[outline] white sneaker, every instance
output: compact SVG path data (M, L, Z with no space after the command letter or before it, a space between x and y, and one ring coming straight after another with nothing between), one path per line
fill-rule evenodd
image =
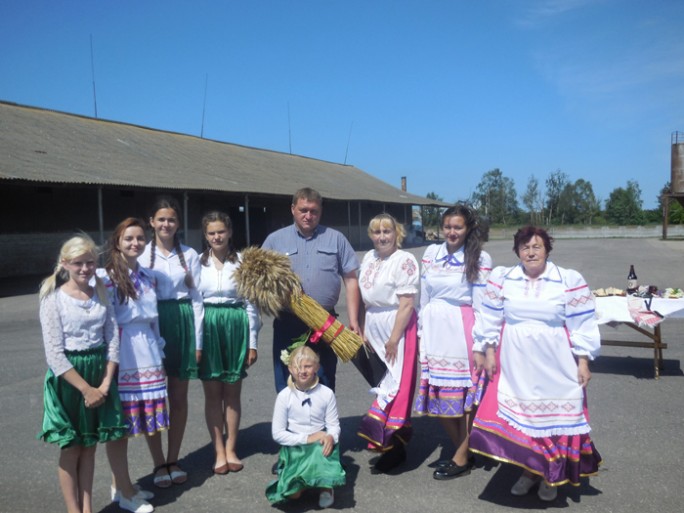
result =
M134 497L145 500L149 500L154 498L154 493L140 488L140 486L136 484L132 485L136 491ZM120 491L118 490L112 485L111 487L110 485L111 499L112 502L119 502L120 498Z
M332 506L334 502L334 493L332 489L327 490L323 490L320 494L319 499L319 507L326 508Z
M134 496L130 499L126 499L124 496L120 496L119 503L119 508L135 513L151 513L154 511L154 507L149 503L143 499Z
M556 499L558 492L558 487L551 486L544 481L543 480L540 484L538 491L538 496L542 501L549 502L553 501Z
M523 496L527 494L534 485L538 482L538 478L536 476L530 477L525 474L523 474L513 486L511 489L511 494L515 496Z

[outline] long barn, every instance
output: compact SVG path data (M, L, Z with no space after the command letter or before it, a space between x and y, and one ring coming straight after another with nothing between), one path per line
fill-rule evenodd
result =
M344 233L356 249L368 247L366 228L369 219L381 211L391 212L398 220L411 225L413 206L444 205L392 186L355 167L305 157L200 138L193 136L4 102L0 102L0 279L11 277L48 274L61 242L76 231L85 231L101 242L120 220L130 215L148 218L150 205L159 194L175 195L184 209L183 238L187 244L201 249L200 217L209 209L225 210L233 218L235 243L239 247L261 243L272 230L291 223L290 205L293 191L306 186L317 189L324 197L323 223Z

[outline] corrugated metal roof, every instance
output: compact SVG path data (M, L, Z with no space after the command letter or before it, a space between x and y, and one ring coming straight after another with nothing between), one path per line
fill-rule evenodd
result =
M283 195L289 196L298 188L308 186L317 190L326 198L341 200L355 200L422 205L434 205L435 201L404 192L355 167L272 151L248 147L132 125L8 103L0 101L0 180L22 180L50 183L125 186Z

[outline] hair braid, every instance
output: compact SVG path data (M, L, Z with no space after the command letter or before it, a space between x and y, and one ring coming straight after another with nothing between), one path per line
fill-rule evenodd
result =
M154 269L154 266L156 254L156 237L153 233L150 244L151 244L150 253L150 269Z
M174 246L176 250L181 265L185 272L185 277L184 281L186 286L189 288L194 288L195 286L192 274L189 270L179 239L176 232L174 235Z

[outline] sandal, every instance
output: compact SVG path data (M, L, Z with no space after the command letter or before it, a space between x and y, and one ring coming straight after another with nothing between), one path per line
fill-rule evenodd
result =
M161 488L166 488L170 487L172 483L172 479L169 473L168 467L165 463L161 465L157 466L153 469L154 478L153 479L153 483L156 487ZM157 475L157 473L162 470L166 470L166 473L161 475Z
M172 483L177 484L184 484L187 480L187 473L180 469L177 462L170 462L166 464ZM178 470L171 470L171 467L176 467Z

